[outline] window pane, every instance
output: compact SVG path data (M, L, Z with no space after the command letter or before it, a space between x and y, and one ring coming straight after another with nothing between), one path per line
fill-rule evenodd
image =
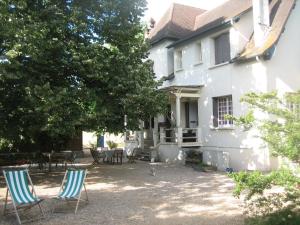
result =
M225 97L221 97L217 98L218 116L218 125L221 126L232 125L233 123L233 121L231 120L226 120L225 117L227 115L231 115L233 114L232 105L232 96L227 96Z

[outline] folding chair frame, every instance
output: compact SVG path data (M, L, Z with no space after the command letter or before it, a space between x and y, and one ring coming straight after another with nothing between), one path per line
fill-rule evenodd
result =
M66 203L70 202L77 201L75 210L75 214L76 214L79 206L79 202L82 201L88 203L89 201L87 192L85 182L86 177L88 170L85 170L85 173L83 181L83 188L81 188L81 190L79 194L78 198L60 198L58 197L54 199L58 200L62 200L68 202ZM67 171L66 172L63 179L62 183L59 190L59 195L63 189L64 185L66 181ZM85 193L86 197L86 199L81 199L81 195L83 190L82 189L84 188ZM55 205L52 212L53 214L55 210Z
M137 154L136 156L138 149L139 148L133 148L133 149L130 155L127 155L128 161L128 163L136 163L136 161L135 161L137 158Z
M38 205L39 208L41 212L43 218L45 217L44 213L40 204L40 202L43 200L41 199L38 201L33 203L17 205L14 200L12 196L12 192L9 187L7 177L6 179L5 171L3 171L3 175L4 175L7 187L5 202L4 208L3 215L7 215L15 213L19 224L22 224L20 217L18 213L18 209L20 211L24 211L28 210L36 205ZM31 184L32 191L31 191L34 196L34 197L38 198L37 197L32 181L27 169L26 168L26 173L30 186ZM7 208L8 198L8 194L10 194L11 199L13 206L13 210L9 211ZM33 220L27 220L23 222L31 222L35 220Z

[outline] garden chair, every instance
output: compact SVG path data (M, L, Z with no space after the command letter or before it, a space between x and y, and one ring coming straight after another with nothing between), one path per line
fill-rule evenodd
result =
M137 158L137 151L140 149L138 148L134 148L131 150L126 152L129 164L130 163L135 163L135 161Z
M123 160L123 149L119 148L116 148L114 151L113 158L113 162L114 164L116 160L117 165L118 163L122 164Z
M35 191L32 181L29 175L28 170L6 171L4 170L3 172L7 186L7 188L4 209L4 214L10 214L15 213L19 224L21 224L21 220L18 211L26 210L36 205L38 205L42 215L44 218L44 213L41 207L40 203L43 199L38 198ZM7 209L8 193L10 194L11 199L13 207L13 210ZM29 185L31 185L32 190L30 191ZM30 222L29 220L25 222Z
M95 165L100 164L100 160L103 159L104 162L105 157L106 157L104 152L101 152L97 150L91 149L90 148L90 152L92 157L94 161L93 161L92 165Z
M87 204L88 200L88 197L85 184L85 180L87 172L87 170L74 170L68 169L65 174L62 184L60 188L58 196L55 199L64 201L69 202L73 201L77 202L76 204L75 213L76 215L80 200L81 201L85 201ZM81 199L81 196L82 190L84 188L86 199ZM55 209L54 207L53 211L53 213Z

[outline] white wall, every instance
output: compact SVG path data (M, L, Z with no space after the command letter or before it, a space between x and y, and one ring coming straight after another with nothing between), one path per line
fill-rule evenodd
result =
M172 41L168 40L166 40L154 45L150 50L149 59L153 60L154 62L154 72L158 81L160 79L164 76L168 76L170 73L173 66L173 65L172 61L168 60L168 54L170 54L170 53L166 47L172 43Z
M203 63L195 65L195 49L197 40L180 47L183 51L183 70L175 72L175 79L171 82L166 83L165 85L205 85L201 90L201 97L200 124L202 128L203 142L204 160L208 162L213 162L212 158L215 152L221 151L229 153L229 162L230 166L237 170L245 169L254 170L254 169L267 170L271 168L277 167L279 162L275 159L272 159L266 145L259 139L255 137L258 131L244 132L240 128L226 129L216 129L212 128L212 98L231 94L233 102L233 113L236 117L247 113L247 106L240 103L239 100L245 94L252 91L261 92L268 92L273 90L277 90L281 93L295 91L300 89L300 65L299 61L300 55L300 31L299 27L300 15L300 7L298 3L287 23L285 32L282 35L276 49L275 54L270 61L256 61L240 64L230 64L214 67L213 36L202 39L202 43ZM231 56L234 57L241 51L253 32L252 13L250 12L243 16L239 22L229 29L230 33L231 47ZM181 121L185 121L183 117Z

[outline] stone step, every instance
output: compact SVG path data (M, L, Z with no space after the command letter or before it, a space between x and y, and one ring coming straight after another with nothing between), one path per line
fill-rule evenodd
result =
M148 152L147 152L141 151L143 152L139 152L137 155L137 157L139 160L146 161L150 161L151 157L151 155L150 151Z

